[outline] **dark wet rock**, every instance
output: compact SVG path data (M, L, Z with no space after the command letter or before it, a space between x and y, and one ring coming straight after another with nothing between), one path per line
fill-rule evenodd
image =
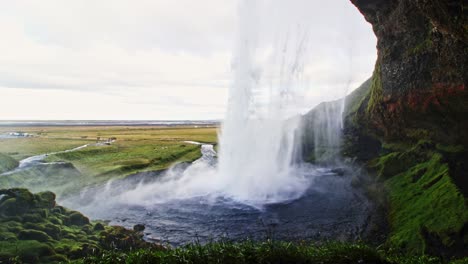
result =
M344 168L332 168L334 169L330 169L332 170L330 171L338 176L344 176L347 172L348 171Z
M145 225L141 224L136 224L135 226L134 224L133 230L137 232L143 232L145 229Z
M468 77L468 50L466 46L468 42L466 26L468 22L464 9L466 8L461 1L447 0L396 0L392 1L370 0L351 0L372 25L377 38L378 57L372 81L371 89L362 102L362 109L358 117L364 126L364 120L369 130L380 138L387 140L430 140L446 144L467 144L468 119L466 119L468 95L466 84Z
M163 249L165 248L159 245L146 242L142 239L143 235L141 232L136 232L132 230L129 230L123 227L119 226L115 226L110 230L108 230L101 232L101 243L105 249L113 250L115 249L122 250L126 250L138 248L146 248Z
M95 224L93 229L96 231L100 231L105 230L104 225L100 223L97 223Z

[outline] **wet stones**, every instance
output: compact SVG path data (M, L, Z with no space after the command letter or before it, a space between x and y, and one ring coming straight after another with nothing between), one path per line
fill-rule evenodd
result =
M141 224L136 224L135 226L134 224L133 230L137 232L143 232L145 229L145 225Z

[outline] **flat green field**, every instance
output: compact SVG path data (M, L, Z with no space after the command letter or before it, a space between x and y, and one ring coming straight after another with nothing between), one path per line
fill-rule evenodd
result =
M33 134L33 137L10 139L0 139L0 152L18 161L30 156L66 150L87 144L91 144L87 147L76 151L49 155L46 161L64 161L72 163L79 171L83 177L85 182L89 184L98 183L111 178L119 178L138 172L165 169L177 162L192 161L201 156L199 145L190 144L183 141L193 141L216 144L217 140L217 127L170 127L128 126L124 127L102 126L91 127L87 126L77 127L0 127L0 133L19 131ZM17 182L22 182L26 176L20 175L14 175L10 177ZM108 145L104 143L110 138L117 139Z

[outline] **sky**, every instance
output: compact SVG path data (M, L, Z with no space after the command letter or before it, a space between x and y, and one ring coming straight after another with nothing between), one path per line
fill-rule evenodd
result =
M2 38L0 42L0 120L197 120L222 119L225 113L228 91L233 85L232 57L238 31L244 30L238 14L238 0L111 0L91 1L35 0L12 1L0 0L0 31ZM261 25L259 33L283 30L279 25L293 17L300 16L309 33L309 50L304 75L306 91L300 106L305 109L310 108L322 101L335 99L343 96L343 90L350 91L371 76L376 57L376 40L371 27L353 5L347 0L320 1L316 0L265 0L275 2L282 12L271 12L267 9L258 14ZM260 45L258 49L268 49L267 45Z

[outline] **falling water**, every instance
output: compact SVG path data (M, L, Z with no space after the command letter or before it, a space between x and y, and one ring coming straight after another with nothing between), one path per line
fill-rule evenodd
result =
M344 109L344 100L321 104L303 117L302 113L317 103L344 96L341 74L346 75L340 67L330 62L340 56L335 48L323 49L323 43L331 43L338 40L343 45L338 36L323 28L323 23L339 28L342 24L333 19L339 16L335 7L343 2L336 0L325 1L291 0L241 0L239 11L239 32L233 59L233 81L229 91L227 112L219 134L219 153L215 152L212 145L201 144L202 158L190 164L177 164L165 172L145 172L109 182L106 186L96 186L82 191L80 197L71 197L61 202L65 205L83 212L96 219L112 219L112 223L130 227L138 222L147 225L147 238L179 243L189 242L195 238L199 241L209 241L213 238L226 236L234 239L261 238L265 228L276 227L281 239L292 240L353 237L366 224L368 208L367 201L350 187L350 177L334 177L338 174L328 166L318 166L298 160L303 148L311 145L316 157L334 156L341 143L342 116ZM301 133L304 123L308 126L305 130L308 137L304 139ZM346 59L340 58L338 65L343 65ZM190 145L201 143L187 141ZM330 69L335 71L326 76Z
M304 0L283 1L279 0L262 1L240 0L238 35L232 63L233 81L230 88L226 115L220 131L219 140L219 153L215 154L212 146L202 146L203 158L187 166L176 166L148 182L142 181L136 185L122 185L121 189L115 187L116 193L101 191L93 198L95 202L89 206L94 208L96 203L103 205L102 201L135 206L149 206L160 205L172 202L201 199L208 204L214 201L225 200L260 208L267 204L281 203L298 199L309 189L316 176L326 174L327 168L312 168L298 160L302 155L300 148L305 145L300 134L301 129L302 113L319 101L323 101L323 95L333 98L344 95L337 88L319 85L325 81L320 78L313 85L306 79L312 77L322 77L314 73L321 64L312 64L311 58L319 58L324 65L329 64L320 45L323 41L336 40L336 36L320 28L325 18L318 7L313 17L310 13L313 9L304 10L304 6L311 6L310 1ZM312 133L318 152L321 145L336 149L341 139L341 117L344 107L343 102L337 100L338 104L324 105L309 121L316 133ZM310 102L310 90L314 90L314 101ZM334 5L330 4L326 7L335 12ZM330 19L330 25L342 25ZM334 57L336 52L332 50L328 57Z
M304 189L304 179L294 173L295 146L299 145L297 134L298 124L298 118L294 118L294 104L300 93L300 84L308 38L307 31L291 21L283 21L290 26L289 31L276 35L276 43L264 36L259 28L259 8L262 8L258 1L243 1L240 7L240 31L233 65L234 81L230 90L227 113L222 128L220 139L219 172L218 176L224 184L224 192L228 195L241 200L260 201L264 202L285 200L300 195ZM269 47L267 54L263 53L259 48L266 45Z

